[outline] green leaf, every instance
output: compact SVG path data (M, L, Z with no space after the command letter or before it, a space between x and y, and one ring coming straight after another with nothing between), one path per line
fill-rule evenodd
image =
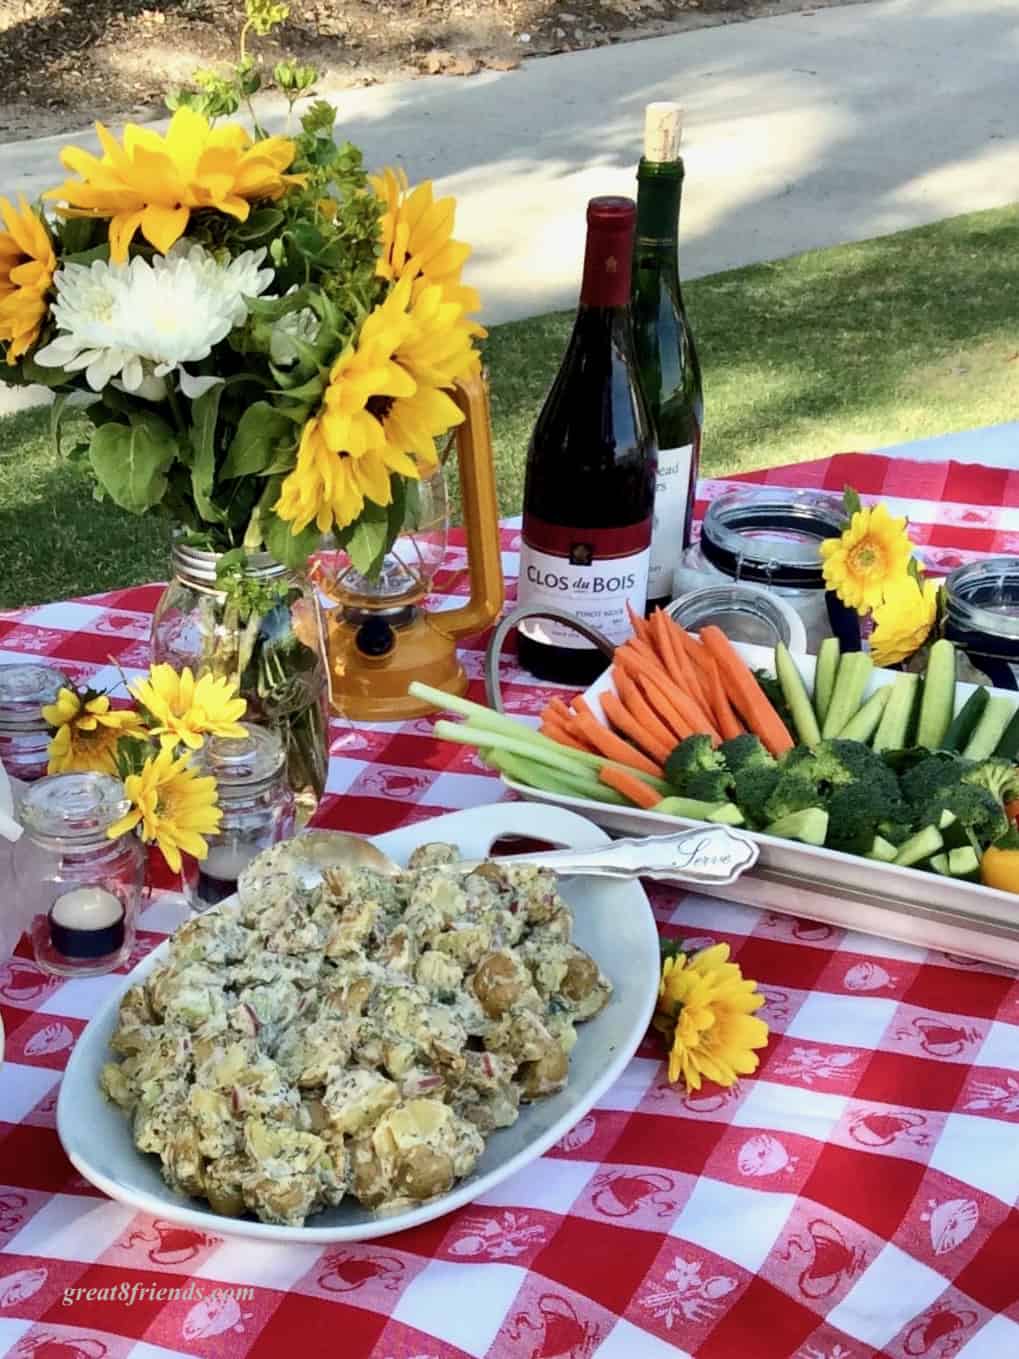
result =
M61 261L62 264L73 263L88 266L96 260L109 261L110 249L108 242L86 250L64 255Z
M861 511L862 506L859 494L852 486L845 485L843 495L843 504L846 512L850 517L856 513Z
M59 232L62 247L61 252L62 260L75 259L78 253L88 251L93 243L93 235L96 224L95 219L86 218L69 218L60 223Z
M299 534L293 534L289 523L282 520L271 509L264 512L261 518L266 549L277 560L288 566L295 567L303 566L319 541L321 535L314 522L308 526Z
M280 453L277 446L283 439L293 440L293 424L268 402L260 401L248 407L240 419L220 474L222 480L228 480L247 475L265 475ZM274 467L275 471L290 469Z
M388 507L379 506L367 501L361 515L354 526L347 544L348 553L356 570L370 579L378 573L386 550L389 519Z
M215 479L215 436L220 404L224 389L223 384L219 383L192 402L192 424L191 439L194 455L192 466L192 486L196 505L202 518L208 522L221 522L224 517L223 512L214 503L212 498Z
M264 208L251 213L247 220L232 229L231 236L235 241L246 244L255 242L275 232L284 220L285 215L281 210L273 208Z
M128 424L108 423L95 430L90 443L90 460L101 487L119 507L139 515L159 503L167 489L167 473L178 453L178 444L172 430L155 414L135 413Z

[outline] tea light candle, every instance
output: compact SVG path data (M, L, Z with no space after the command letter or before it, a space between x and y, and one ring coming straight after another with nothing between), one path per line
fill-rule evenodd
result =
M257 845L243 845L228 842L223 844L210 846L206 859L200 865L201 874L221 881L236 882L241 873L260 851Z
M115 952L123 946L125 934L125 912L123 904L115 894L99 886L82 886L63 893L53 904L48 914L52 946L60 953L70 958L99 958Z

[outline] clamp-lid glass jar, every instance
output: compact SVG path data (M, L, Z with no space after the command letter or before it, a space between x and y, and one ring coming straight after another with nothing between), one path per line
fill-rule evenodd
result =
M10 776L27 783L34 782L47 774L50 731L40 708L54 702L60 689L71 686L69 679L58 669L35 663L20 663L0 666L0 761Z
M200 864L198 891L201 905L213 905L234 893L240 872L263 850L294 834L296 802L286 778L284 748L275 730L244 723L246 734L243 738L209 738L193 760L199 772L215 777L222 818L219 832L208 839L208 855Z
M944 635L966 656L961 677L980 683L988 682L995 687L1013 690L1019 689L1019 557L996 556L969 563L951 572L944 581L945 603Z
M14 848L14 873L24 909L31 914L30 930L35 958L41 969L58 976L91 976L115 970L128 956L133 943L144 870L144 848L133 832L111 839L107 830L130 809L122 783L107 774L71 773L47 777L28 787L18 808L25 833Z
M758 585L782 597L801 617L806 631L808 651L814 652L830 631L820 549L821 541L841 535L848 521L840 498L821 493L755 486L722 495L711 503L702 524L700 538L683 556L674 581L674 591L677 596L727 580Z

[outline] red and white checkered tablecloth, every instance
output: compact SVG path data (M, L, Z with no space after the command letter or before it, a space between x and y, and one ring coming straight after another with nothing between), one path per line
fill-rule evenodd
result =
M758 1074L729 1092L711 1087L692 1097L668 1086L656 1042L646 1041L618 1083L551 1153L465 1210L374 1243L339 1247L272 1246L174 1227L111 1202L76 1175L60 1149L54 1125L57 1086L72 1043L117 978L56 982L38 971L25 944L0 967L0 1006L9 1039L0 1078L0 1353L27 1359L153 1359L174 1355L269 1359L289 1353L335 1354L345 1359L791 1359L1014 1359L1019 1350L1019 978L1002 970L752 909L738 901L724 902L657 888L652 897L662 933L696 941L724 940L766 993L771 1039ZM830 460L754 474L753 482L841 490L846 482L908 514L933 570L945 570L974 556L1019 550L1019 472L843 454ZM461 747L440 746L426 719L390 727L334 723L328 793L317 819L323 824L371 833L501 797L500 785ZM0 614L0 663L33 656L52 658L73 676L107 685L146 666L150 615L158 585ZM505 660L507 706L537 712L545 691ZM437 588L448 603L463 589L463 549L455 546ZM158 901L143 916L138 956L162 938ZM518 533L504 528L504 566L511 583L516 574ZM479 697L482 640L465 657ZM88 1299L87 1289L118 1289L116 1300ZM731 483L706 482L705 500Z

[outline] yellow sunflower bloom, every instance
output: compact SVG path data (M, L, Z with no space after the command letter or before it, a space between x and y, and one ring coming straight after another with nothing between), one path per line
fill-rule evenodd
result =
M0 210L6 230L0 232L0 341L7 342L7 363L12 365L35 344L48 309L45 295L51 287L56 261L49 234L44 223L22 196L16 209L6 198L0 197Z
M155 721L152 733L160 738L163 746L171 749L181 744L193 750L200 748L206 735L241 739L247 734L240 721L246 710L246 701L238 695L236 685L229 679L206 674L196 681L190 668L186 667L178 674L170 664L154 664L147 679L136 681L129 686L130 693Z
M116 264L126 261L130 243L139 229L152 246L164 255L186 231L192 210L213 209L243 221L249 216L251 202L278 199L292 186L304 184L305 177L285 174L296 153L296 143L285 137L271 137L255 141L242 125L229 123L213 128L202 115L184 106L175 112L165 136L134 124L125 126L122 146L101 123L95 124L103 152L101 159L78 147L65 147L61 153L62 164L81 178L68 180L45 195L62 205L58 209L63 215L110 218L110 259Z
M42 707L41 712L45 721L56 730L49 744L48 773L88 772L117 773L116 756L117 745L122 736L144 738L146 734L139 714L133 709L112 709L108 695L97 695L84 700L71 689L61 688L54 703Z
M733 1085L739 1076L752 1073L760 1063L755 1050L766 1045L769 1027L753 1014L765 1002L754 982L744 978L739 966L730 962L728 944L718 944L689 957L681 955L664 960L655 1025L670 1040L669 1079L673 1083L682 1078L688 1090L699 1090L703 1077L725 1087Z
M869 640L870 648L875 664L884 667L898 664L913 655L927 641L935 622L938 604L938 583L929 579L920 583L909 574L886 590L883 602L873 608L874 629Z
M839 538L828 539L820 544L825 583L845 605L858 611L864 611L881 603L887 590L905 575L912 552L905 518L892 518L884 504L855 511L848 527Z
M171 749L165 748L146 761L140 773L128 776L125 782L125 793L133 809L108 829L107 835L113 839L139 826L142 841L157 844L172 872L181 872L181 851L203 860L209 852L205 836L214 835L219 830L222 814L217 802L215 777L197 775L189 766L190 755L186 753L175 761Z
M415 297L425 286L441 287L444 300L461 307L460 327L472 338L484 338L488 332L468 315L480 309L480 298L476 290L461 283L461 271L472 250L469 245L452 237L456 208L456 198L434 199L432 181L424 181L410 191L405 171L388 167L379 174L368 179L384 207L381 223L381 249L376 268L377 275L394 282L408 276L413 280ZM475 368L479 362L478 356L472 352L472 361Z
M421 467L436 464L435 439L463 421L463 414L445 389L469 370L472 354L469 337L459 325L460 307L443 301L439 288L425 288L416 301L411 301L411 280L402 280L366 319L357 342L346 349L334 363L320 411L304 425L295 468L284 481L275 510L298 533L314 520L321 532L349 525L360 515L367 500L383 507L391 502L391 474L419 479Z

